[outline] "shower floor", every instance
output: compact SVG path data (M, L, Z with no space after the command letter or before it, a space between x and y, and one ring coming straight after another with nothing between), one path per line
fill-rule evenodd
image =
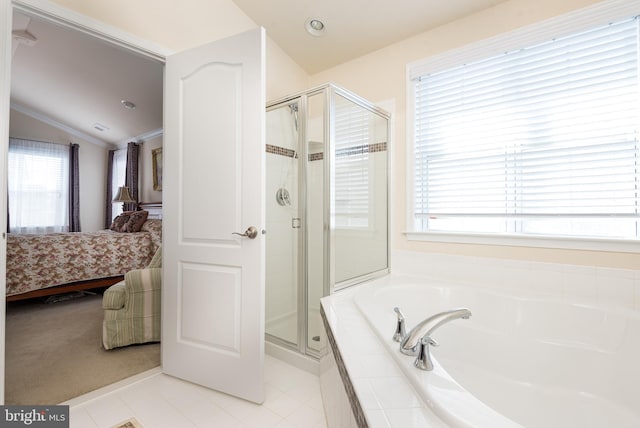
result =
M271 321L267 321L266 326L266 332L271 335L291 343L296 343L298 331L297 326L297 313L292 313L290 314Z
M293 344L297 345L298 336L297 313L292 313L266 323L266 332L273 336ZM308 341L307 347L319 351L324 348L326 340L319 309L310 309ZM315 336L318 340L312 340Z

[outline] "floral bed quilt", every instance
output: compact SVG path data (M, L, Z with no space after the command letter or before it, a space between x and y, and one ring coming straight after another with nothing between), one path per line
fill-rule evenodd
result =
M78 232L31 235L21 234L7 234L6 296L10 296L59 285L80 281L111 277L123 275L130 270L144 268L149 263L161 241L161 220L147 220L140 232L123 233L106 230L94 232Z

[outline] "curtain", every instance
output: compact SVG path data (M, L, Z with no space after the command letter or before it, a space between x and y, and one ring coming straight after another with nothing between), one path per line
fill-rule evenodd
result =
M38 233L67 232L69 228L69 149L67 145L13 138L9 138L8 166L7 170L10 228L11 233Z
M69 147L69 232L81 232L80 217L79 184L79 145L71 143Z
M113 180L114 170L113 172L114 158L115 150L109 150L108 153L107 178L106 200L105 203L106 210L105 211L105 228L110 228L112 222L113 216L113 205L112 201L113 197Z
M139 144L134 142L129 142L127 146L126 168L125 179L125 184L129 189L131 196L135 201L139 201L138 196L138 182L139 178L138 174L139 166ZM135 203L128 203L124 204L124 209L127 211L132 211L137 209L137 202Z

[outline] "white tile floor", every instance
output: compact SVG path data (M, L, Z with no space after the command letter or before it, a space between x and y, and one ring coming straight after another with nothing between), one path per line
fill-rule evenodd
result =
M159 369L145 375L139 380L122 387L114 387L74 399L66 403L70 405L70 428L110 428L133 417L145 428L187 428L191 427L242 428L248 427L257 428L326 428L326 424L318 377L272 357L265 355L265 372L266 400L261 406L214 391L162 374Z

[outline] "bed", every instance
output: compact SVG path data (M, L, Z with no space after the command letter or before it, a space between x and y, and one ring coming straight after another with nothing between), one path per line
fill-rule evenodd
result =
M137 232L122 232L111 230L103 230L95 232L80 232L41 234L37 235L7 234L6 269L6 300L10 301L107 286L114 284L122 280L125 273L133 269L141 269L148 265L161 243L162 222L158 219L146 219Z

